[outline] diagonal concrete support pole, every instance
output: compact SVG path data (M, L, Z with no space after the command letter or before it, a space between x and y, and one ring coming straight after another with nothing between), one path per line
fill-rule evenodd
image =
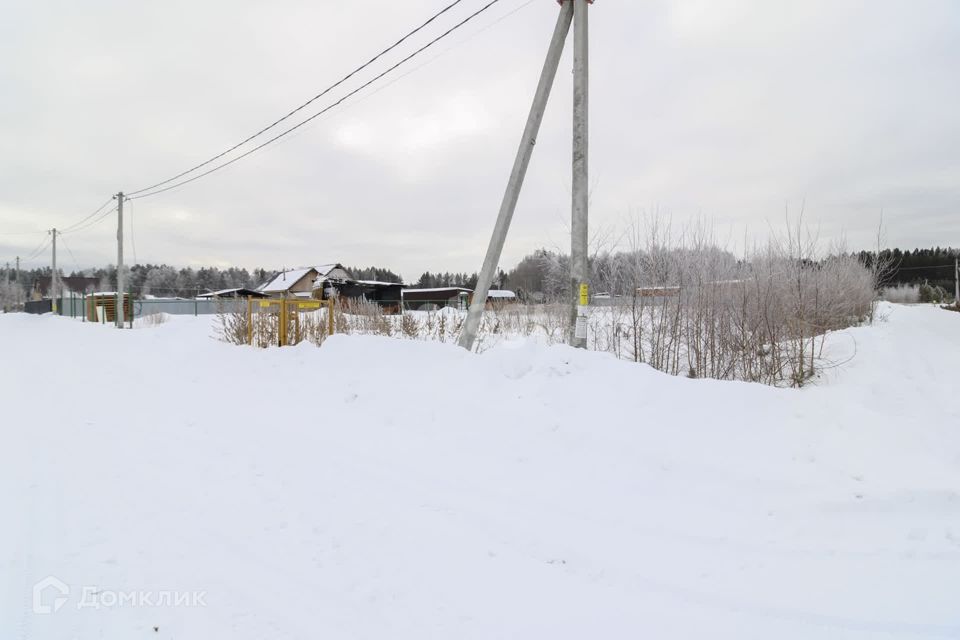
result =
M516 206L557 71L563 49L573 18L574 1L563 2L520 145L502 202L495 227L479 277L464 327L459 340L459 346L472 350L486 303L486 299L500 259L507 234Z

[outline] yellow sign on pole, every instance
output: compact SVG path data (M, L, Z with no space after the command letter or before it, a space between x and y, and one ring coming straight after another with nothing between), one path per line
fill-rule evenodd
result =
M580 306L588 306L588 285L585 283L581 283L579 289L579 295L580 299L579 302Z

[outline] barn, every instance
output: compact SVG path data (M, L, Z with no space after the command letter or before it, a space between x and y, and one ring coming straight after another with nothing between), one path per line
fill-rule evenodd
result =
M398 283L364 280L342 279L330 279L317 282L319 286L315 286L314 297L320 299L334 297L348 304L350 300L361 300L378 304L382 309L384 313L391 314L401 313L403 283Z
M452 307L465 310L469 303L469 297L473 294L472 289L453 286L455 287L423 288L404 288L402 294L403 310L434 310L446 307Z

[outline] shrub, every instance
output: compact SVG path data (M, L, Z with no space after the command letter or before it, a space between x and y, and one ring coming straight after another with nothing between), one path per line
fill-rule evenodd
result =
M901 284L894 287L886 287L881 292L881 298L887 301L894 303L908 304L921 302L920 286L913 284Z
M946 299L947 295L946 291L941 287L925 283L919 286L919 297L921 303L941 303Z

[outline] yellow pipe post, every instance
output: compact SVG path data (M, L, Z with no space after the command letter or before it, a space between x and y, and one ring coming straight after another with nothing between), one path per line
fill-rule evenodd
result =
M334 319L334 302L332 298L327 299L328 315L328 336L333 335L335 326Z

